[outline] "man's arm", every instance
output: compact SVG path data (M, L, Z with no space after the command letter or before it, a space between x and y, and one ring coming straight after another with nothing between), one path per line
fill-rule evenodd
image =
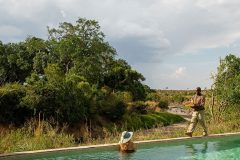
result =
M201 106L204 106L205 104L205 96L202 96L201 102Z
M192 96L190 100L191 103L195 105L194 101L194 97L196 96Z

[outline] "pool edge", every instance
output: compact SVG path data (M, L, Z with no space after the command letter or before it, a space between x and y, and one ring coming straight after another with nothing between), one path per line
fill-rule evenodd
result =
M117 143L110 143L112 144L108 144L90 145L84 146L70 147L64 148L48 149L42 150L26 151L20 152L6 153L0 154L0 158L16 156L21 155L26 155L42 153L54 152L63 151L79 150L84 149L94 148L107 147L111 147L116 146L119 144ZM218 137L227 136L240 135L240 132L233 132L235 133L231 133L213 134L206 137L199 136L193 137L180 137L174 138L160 139L152 140L136 141L133 143L140 144L144 143L161 142L166 142L179 141L189 139L198 139L205 138Z

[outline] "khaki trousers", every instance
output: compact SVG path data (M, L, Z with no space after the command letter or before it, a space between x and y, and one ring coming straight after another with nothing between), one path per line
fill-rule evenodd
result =
M195 129L198 122L199 122L203 129L203 133L204 131L207 135L207 128L205 123L204 114L204 110L200 110L202 111L193 111L192 116L189 127L188 128L187 132L188 132L192 133Z

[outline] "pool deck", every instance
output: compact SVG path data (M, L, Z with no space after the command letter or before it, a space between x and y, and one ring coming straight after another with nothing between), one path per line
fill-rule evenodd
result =
M70 147L66 148L48 149L44 150L26 151L20 152L6 153L0 154L0 158L6 157L10 157L14 156L23 155L35 154L42 153L53 152L64 151L77 150L93 148L107 147L111 147L116 146L119 144L117 143L112 143L110 144L91 145L84 146ZM213 134L206 137L199 136L193 137L181 137L175 138L161 139L151 140L137 141L133 142L137 144L147 143L160 142L164 142L179 141L189 139L194 139L209 138L218 137L240 135L240 132L236 132L234 133Z

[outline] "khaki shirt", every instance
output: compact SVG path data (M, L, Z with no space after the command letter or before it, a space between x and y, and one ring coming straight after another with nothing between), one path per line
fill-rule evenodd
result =
M203 95L196 95L198 94L194 95L191 99L191 103L193 103L195 107L193 107L197 109L198 107L200 110L204 109L205 101L205 96Z

